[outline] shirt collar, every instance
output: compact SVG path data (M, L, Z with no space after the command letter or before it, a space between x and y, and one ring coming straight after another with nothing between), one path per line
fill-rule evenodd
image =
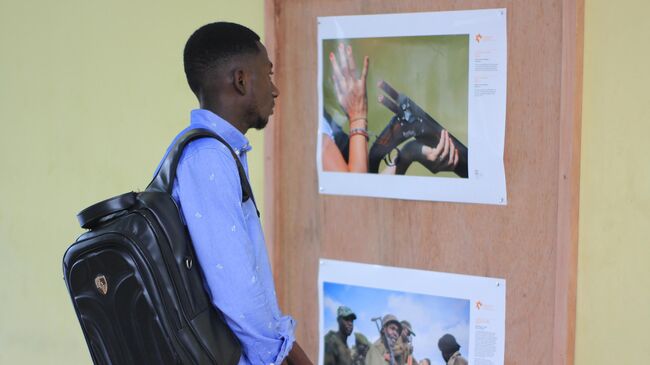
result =
M234 149L237 154L244 153L252 149L248 140L240 131L227 121L209 110L203 109L196 109L191 111L190 120L190 128L206 128L218 134Z

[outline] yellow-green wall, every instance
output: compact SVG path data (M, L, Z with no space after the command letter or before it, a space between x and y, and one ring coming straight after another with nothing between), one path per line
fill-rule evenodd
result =
M187 37L200 25L217 20L227 20L245 23L262 35L263 27L263 0L159 1L115 1L73 0L63 1L1 0L0 5L0 231L0 364L88 364L90 358L62 278L61 259L65 250L81 231L74 215L85 206L110 196L145 187L169 141L188 121L189 111L198 104L186 85L182 64L182 50ZM262 138L260 133L248 133L254 147L251 170L254 188L262 203Z
M650 56L650 2L643 0L612 1L604 0L587 0L585 18L585 42L580 205L576 364L650 364L650 181L650 74L648 63Z
M0 208L0 364L81 364L91 362L63 283L60 260L65 249L80 232L73 213L105 197L136 189L143 189L169 140L187 121L188 111L197 104L185 84L180 53L187 37L198 25L219 19L241 22L263 34L263 0L186 2L156 1L48 1L6 1L0 3L0 186L3 199ZM601 0L586 0L584 91L582 138L579 265L576 348L576 365L635 364L650 363L650 334L650 264L650 170L646 155L650 153L650 94L646 91L650 76L646 62L650 59L649 30L646 14L650 13L650 3L644 0L616 2ZM255 148L251 163L251 174L258 201L262 202L262 140L260 132L249 135Z

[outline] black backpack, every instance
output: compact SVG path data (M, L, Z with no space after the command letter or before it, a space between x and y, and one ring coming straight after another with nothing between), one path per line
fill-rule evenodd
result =
M241 354L240 344L225 322L221 313L213 307L203 282L202 273L196 259L189 235L177 205L171 195L177 165L183 149L192 140L204 137L216 138L230 149L238 167L244 201L252 198L251 189L240 161L232 149L221 137L206 129L192 129L180 136L170 149L158 172L145 191L126 193L90 206L78 214L80 225L89 230L67 249L63 259L64 278L94 363L103 364L237 364Z

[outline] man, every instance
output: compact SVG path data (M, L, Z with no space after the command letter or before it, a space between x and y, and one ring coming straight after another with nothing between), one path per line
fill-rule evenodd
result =
M325 344L324 365L352 365L352 359L351 352L347 344L347 339L353 331L353 321L357 318L355 313L348 306L339 306L337 312L338 332L329 331L324 338Z
M396 363L402 365L409 365L418 364L416 360L413 357L413 353L412 336L415 336L415 334L412 330L411 323L403 319L400 323L402 329L399 337L397 342L395 346L395 353Z
M468 365L467 359L463 358L459 351L460 350L460 346L457 342L454 336L450 334L445 334L439 339L438 344L438 348L440 349L442 356L444 360L447 365Z
M382 320L382 327L380 331L380 337L370 348L366 356L365 365L387 365L385 364L395 365L394 348L402 329L400 323L395 316L391 314L386 314Z
M233 155L222 143L212 138L201 138L190 143L184 150L178 165L172 194L179 206L189 231L197 258L201 265L212 304L223 313L224 319L241 343L243 353L238 364L280 364L286 358L292 363L298 364L308 360L294 340L294 320L280 312L275 294L273 281L261 226L253 199L243 202L239 175ZM251 128L263 129L273 111L274 99L280 94L271 79L272 65L258 35L246 27L234 23L217 22L200 27L187 41L184 51L184 67L189 86L198 99L201 108L192 111L189 129L204 128L217 133L233 148L247 173L247 153L251 148L244 134Z
M352 356L352 361L353 365L364 365L365 361L366 355L370 347L370 343L365 335L361 333L357 332L353 335L355 335L355 344L351 350Z

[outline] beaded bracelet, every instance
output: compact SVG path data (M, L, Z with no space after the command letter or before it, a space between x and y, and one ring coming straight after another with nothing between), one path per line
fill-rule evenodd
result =
M363 128L354 128L350 130L350 132L349 136L351 137L355 135L361 135L365 137L367 142L369 139L369 137L367 129Z

